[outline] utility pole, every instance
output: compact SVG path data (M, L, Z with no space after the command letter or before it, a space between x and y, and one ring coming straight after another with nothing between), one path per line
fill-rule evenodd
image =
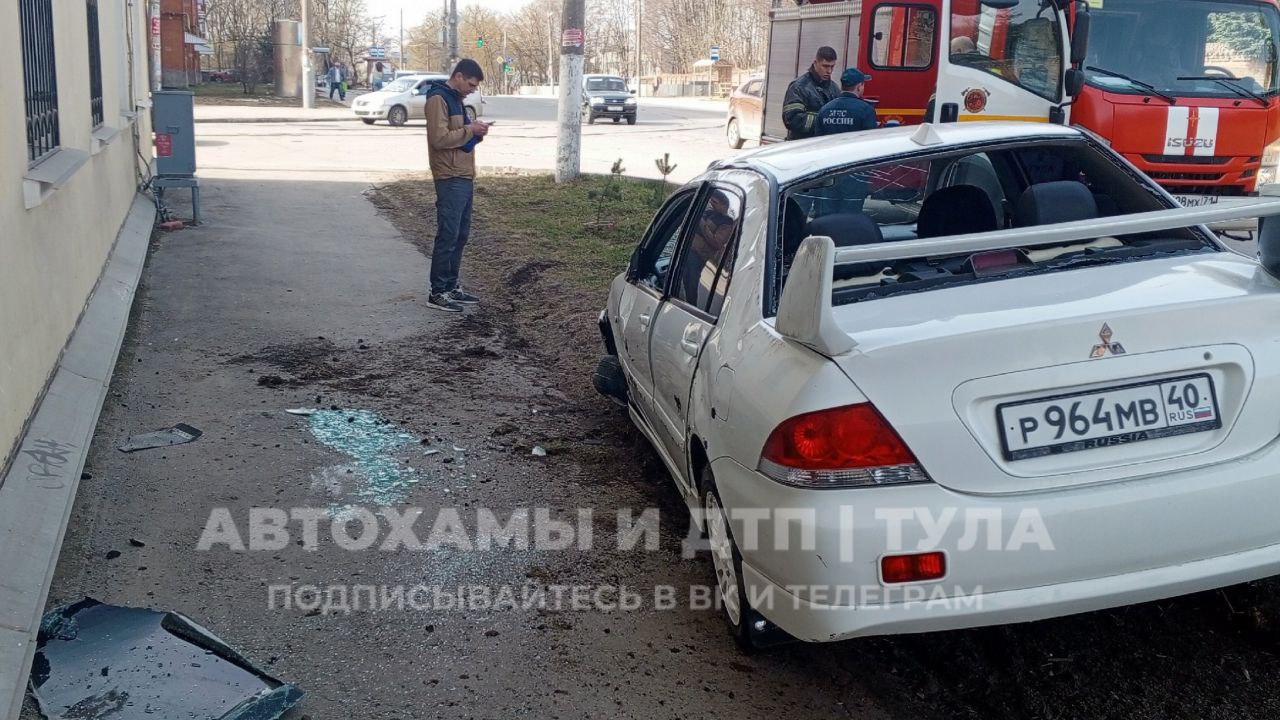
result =
M577 178L580 172L581 156L581 108L585 36L585 0L564 0L562 19L558 141L557 150L556 183L563 183Z
M301 0L301 47L302 83L301 93L302 97L302 108L307 109L313 109L315 105L315 80L312 67L312 60L311 39L309 23L310 7L310 0Z
M449 73L460 58L459 51L459 22L457 8L457 0L449 0L449 24L448 28L449 36L449 69L445 71Z
M501 41L500 74L500 80L499 85L500 89L510 94L510 88L508 88L508 76L506 71L507 63L507 38L505 30L502 31Z
M160 0L150 0L148 9L149 21L149 32L151 67L151 91L161 91L163 85L161 43L161 5Z
M641 89L643 72L642 49L643 0L636 0L636 37L635 50L636 56L635 87L638 97Z
M548 22L548 42L547 75L549 88L554 90L555 84L555 58L554 54L556 45L553 21L554 15L549 12L547 16Z
M402 69L406 67L405 58L404 31L404 11L401 7L400 12L399 57L399 65Z

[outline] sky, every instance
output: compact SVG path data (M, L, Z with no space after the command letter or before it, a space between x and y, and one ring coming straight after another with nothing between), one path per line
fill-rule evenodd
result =
M404 19L406 27L417 25L427 13L442 14L444 7L444 0L366 0L366 5L373 16L383 15L391 28L398 24L401 10L404 9ZM458 0L459 10L470 5L482 5L499 12L517 9L527 4L528 0Z

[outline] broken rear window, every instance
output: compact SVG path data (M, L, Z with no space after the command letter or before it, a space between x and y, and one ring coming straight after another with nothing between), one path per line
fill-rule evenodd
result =
M1035 141L955 150L840 170L799 183L784 191L780 231L784 273L806 236L829 236L840 248L1024 228L1175 208L1162 194L1118 161L1081 138L1051 142ZM889 261L840 264L835 269L834 303L841 304L947 286L1112 263L1219 250L1212 240L1195 227L1119 237L1100 236L1055 246L1013 247L994 252L945 254Z

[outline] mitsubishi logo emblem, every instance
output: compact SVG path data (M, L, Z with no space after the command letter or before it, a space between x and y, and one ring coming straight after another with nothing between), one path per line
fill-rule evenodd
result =
M1114 355L1122 355L1126 353L1124 347L1118 342L1112 342L1113 332L1109 325L1104 323L1098 336L1101 341L1101 344L1094 345L1089 358L1096 359L1104 357L1109 354Z

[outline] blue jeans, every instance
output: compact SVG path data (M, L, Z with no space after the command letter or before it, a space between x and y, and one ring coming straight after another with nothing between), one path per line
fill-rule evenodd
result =
M433 249L430 279L432 294L444 293L457 288L462 254L469 235L471 221L474 179L456 177L435 180L437 220L437 232Z

